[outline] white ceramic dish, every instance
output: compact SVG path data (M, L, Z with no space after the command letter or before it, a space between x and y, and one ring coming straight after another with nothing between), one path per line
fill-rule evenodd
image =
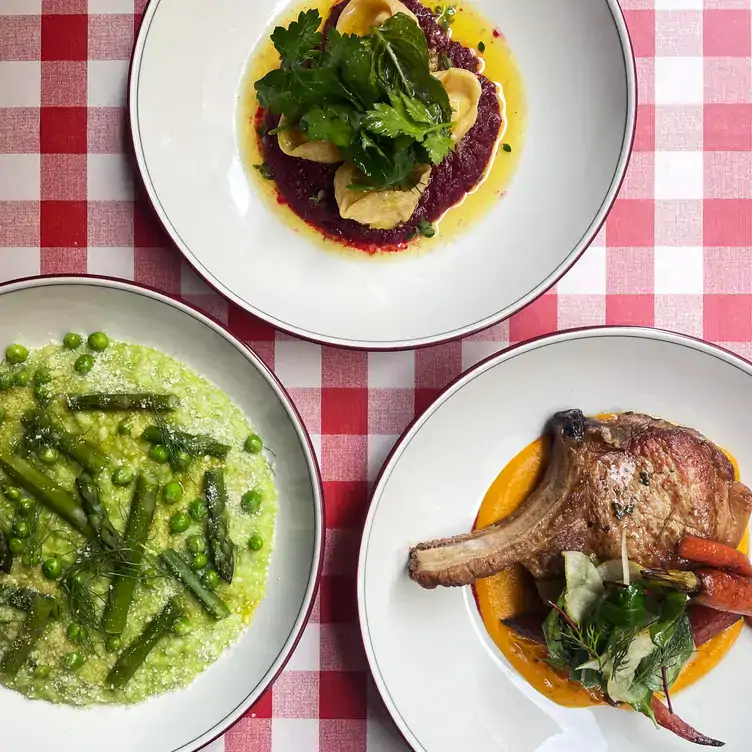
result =
M560 707L538 693L513 670L484 630L470 588L425 591L407 577L406 566L409 545L470 530L485 492L503 466L542 431L545 420L557 410L576 406L586 413L638 410L695 428L737 455L743 482L752 481L752 452L745 406L752 392L752 365L711 345L674 334L645 329L613 328L561 333L513 348L482 363L455 382L399 441L375 488L360 553L358 590L360 619L367 655L379 690L405 738L418 752L451 752L455 750L529 752L636 752L695 748L667 731L657 731L645 717L604 707L576 710ZM739 752L750 749L747 699L743 689L752 670L752 634L746 629L729 654L705 679L673 697L675 712L704 733L727 742L726 751Z
M305 429L284 390L259 358L220 326L198 312L159 293L122 282L97 278L59 277L14 282L0 288L0 346L19 340L34 347L62 337L66 331L106 331L114 338L152 346L180 360L223 390L249 416L275 454L275 479L279 496L273 556L267 584L267 595L255 613L253 623L239 641L189 687L130 707L112 706L81 709L33 701L0 686L0 714L3 730L1 748L10 752L34 752L52 747L59 752L192 752L209 743L242 716L281 671L304 627L317 587L323 542L323 502L316 460Z
M237 129L238 97L245 68L256 46L270 35L276 17L294 4L281 0L151 0L134 51L129 100L132 132L138 164L151 199L169 234L196 270L224 295L275 326L299 336L336 345L373 349L412 348L462 336L499 322L542 294L572 265L602 225L624 175L634 133L636 102L634 61L624 20L616 0L507 0L476 0L473 4L503 32L518 62L526 94L528 121L525 149L508 193L482 221L450 243L424 254L386 260L327 252L304 235L296 233L263 203L240 160Z

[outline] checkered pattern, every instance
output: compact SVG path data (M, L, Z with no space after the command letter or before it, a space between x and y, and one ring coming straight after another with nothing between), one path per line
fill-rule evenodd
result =
M328 546L321 589L310 625L288 667L274 687L240 723L212 748L213 752L384 752L401 749L369 678L359 640L354 592L357 552L369 487L390 448L413 416L425 408L448 381L484 357L512 343L561 328L605 323L651 325L686 332L752 356L752 89L750 0L622 0L637 57L640 99L635 150L625 184L603 231L583 258L555 289L509 321L466 340L417 352L374 354L344 352L302 342L277 332L221 299L190 271L165 236L134 179L126 139L125 95L129 56L146 0L0 0L0 278L87 271L143 281L198 305L226 323L276 371L302 412L322 465L327 505Z

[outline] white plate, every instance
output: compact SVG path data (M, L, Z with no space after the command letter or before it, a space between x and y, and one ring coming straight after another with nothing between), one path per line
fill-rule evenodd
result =
M0 287L0 350L15 340L35 348L61 336L67 331L105 331L113 338L152 346L180 360L225 392L246 414L275 452L275 480L279 496L273 555L267 585L267 596L257 609L252 624L239 641L188 688L151 699L138 705L80 709L34 701L0 686L1 749L11 752L34 752L54 748L56 752L194 752L218 736L243 715L278 675L302 633L317 587L323 540L323 505L318 468L307 433L284 390L260 359L219 325L202 314L159 293L122 282L97 278L59 277L16 282Z
M616 0L476 0L473 4L503 32L516 58L526 90L528 125L525 148L508 193L485 218L459 238L428 253L384 260L325 251L303 234L294 233L265 203L246 175L239 156L237 125L238 96L247 62L258 44L269 37L276 17L293 5L283 0L152 0L145 15L133 57L129 100L132 132L138 164L151 200L170 235L197 271L226 297L274 325L298 336L337 345L374 349L410 348L462 336L501 321L543 293L572 265L602 224L623 178L634 133L636 102L634 62L625 24Z
M406 576L409 545L470 530L485 492L504 465L542 431L545 420L558 410L576 407L589 414L637 410L695 428L737 456L743 482L752 482L752 454L747 406L752 392L752 366L732 354L680 335L645 329L615 328L561 333L513 348L484 362L456 381L403 436L386 464L374 492L360 553L358 592L361 624L368 659L380 692L405 738L419 752L489 751L530 752L638 752L695 748L666 731L656 731L646 718L605 707L575 710L560 707L535 691L511 667L485 631L469 588L424 590ZM746 629L727 657L706 678L672 698L678 715L707 735L727 741L728 752L742 752L750 749L747 685L752 668L752 634Z

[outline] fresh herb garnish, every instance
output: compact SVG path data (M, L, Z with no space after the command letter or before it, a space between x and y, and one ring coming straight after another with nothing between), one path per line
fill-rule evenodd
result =
M354 163L363 175L356 185L367 190L394 188L408 190L415 186L416 165L429 162L437 166L450 153L454 145L450 130L452 111L448 96L440 81L431 74L427 40L419 25L405 14L397 13L364 37L340 34L336 29L327 30L325 45L320 31L321 17L317 9L304 12L286 29L278 26L271 38L280 55L281 66L255 83L260 106L285 118L286 127L298 127L311 141L329 141L340 149L345 159Z
M438 56L437 66L439 70L448 70L454 67L451 59L445 51L441 51Z
M258 165L254 165L255 168L264 179L273 179L273 173L271 169L267 163L263 163Z
M449 5L445 6L436 6L434 13L435 17L438 24L444 31L448 31L455 19L457 9L455 5Z
M480 53L484 53L486 50L486 46L484 42L480 41L478 44L478 49Z
M427 238L433 238L436 234L436 229L434 225L430 222L424 219L421 219L418 225L418 229L423 236Z
M648 588L645 582L599 582L598 570L588 557L578 552L565 552L566 589L556 604L551 603L552 609L543 626L550 664L587 688L599 688L612 703L624 703L653 719L651 703L656 692L667 693L694 650L693 634L686 612L687 595L663 588Z
M512 151L512 146L507 143L502 143L502 148L504 152L511 153Z

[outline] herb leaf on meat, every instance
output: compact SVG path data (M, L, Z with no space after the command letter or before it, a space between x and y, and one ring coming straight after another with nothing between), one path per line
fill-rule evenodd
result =
M301 14L288 28L278 27L271 36L281 59L281 66L255 83L258 99L262 107L285 118L285 127L297 127L310 141L327 141L336 145L346 159L358 167L363 176L352 187L362 190L411 189L417 185L416 166L421 163L440 164L454 148L451 132L452 111L448 95L440 81L431 74L426 36L415 20L401 13L392 16L366 36L345 35L332 28L324 35L319 31L321 16L315 9Z

